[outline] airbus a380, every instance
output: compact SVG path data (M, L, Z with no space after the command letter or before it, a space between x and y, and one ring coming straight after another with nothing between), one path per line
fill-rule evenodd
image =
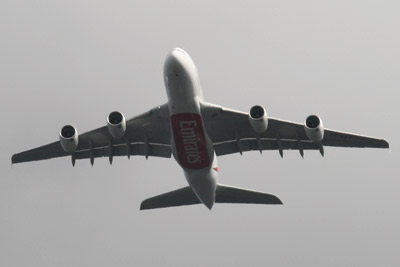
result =
M77 159L90 159L92 166L96 157L108 157L111 165L114 156L124 156L138 155L170 158L171 154L182 168L189 186L147 199L141 203L141 209L150 209L203 203L209 210L216 203L282 204L281 200L273 195L219 184L217 156L248 151L278 150L283 157L283 150L297 149L303 158L304 150L318 150L324 155L324 146L351 147L389 148L389 144L385 140L325 129L321 119L315 115L308 116L303 124L268 117L265 109L259 105L252 106L249 113L234 110L210 103L204 102L197 69L189 54L180 48L175 48L168 55L165 61L163 74L168 100L166 104L154 108L147 112L128 120L118 111L111 112L107 118L107 125L89 132L79 135L76 129L70 125L63 126L59 134L59 141L50 144L13 155L11 163L17 163L41 160L65 156L71 156L73 166Z

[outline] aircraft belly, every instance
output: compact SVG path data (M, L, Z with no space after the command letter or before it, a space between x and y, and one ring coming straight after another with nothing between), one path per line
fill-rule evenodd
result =
M165 79L165 83L168 97L172 135L171 137L172 153L179 165L183 168L185 176L189 184L200 201L210 209L214 203L218 176L216 162L216 158L211 140L208 137L204 127L203 120L200 109L200 102L202 99L202 94L197 71L191 59L186 54L179 50L174 50L167 59L164 67Z
M199 114L191 113L182 113L178 114L171 115L171 124L172 128L177 161L183 168L192 169L202 169L208 167L211 162L207 146L206 138L201 116Z

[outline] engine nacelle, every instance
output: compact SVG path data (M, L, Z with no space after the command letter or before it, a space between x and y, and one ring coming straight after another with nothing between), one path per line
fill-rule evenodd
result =
M324 134L324 130L322 120L317 116L315 115L311 115L306 118L304 125L305 131L309 139L313 142L320 142L323 140Z
M61 130L59 136L60 143L64 151L67 152L71 153L75 151L78 145L78 133L75 127L74 127L70 125L65 125Z
M121 113L117 111L113 111L115 112L111 112L107 118L107 126L110 133L113 138L121 138L124 134L126 130L126 123L125 118L122 113Z
M262 106L256 105L250 109L249 116L249 120L250 124L254 131L258 133L262 133L266 131L268 126L268 119L267 114L265 110Z

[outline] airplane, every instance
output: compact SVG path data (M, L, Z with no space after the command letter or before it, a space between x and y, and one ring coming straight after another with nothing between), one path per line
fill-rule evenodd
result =
M141 210L189 205L203 203L210 211L215 203L282 204L281 200L275 195L224 185L218 183L218 168L217 157L230 154L251 151L278 150L282 158L284 150L298 150L301 156L304 157L304 150L318 150L324 156L324 146L371 148L389 148L388 142L382 139L375 138L337 131L324 128L321 118L316 115L309 115L302 124L269 117L264 107L260 105L253 105L248 113L227 108L204 101L197 68L188 53L180 48L175 48L168 54L164 64L163 73L168 102L130 119L126 120L123 114L117 111L112 112L107 116L107 125L80 135L72 125L65 125L59 132L59 141L12 155L12 164L67 156L71 156L72 166L79 159L89 159L92 166L96 157L108 157L111 165L115 156L130 156L135 155L168 158L172 155L182 168L189 186L144 200L140 205Z

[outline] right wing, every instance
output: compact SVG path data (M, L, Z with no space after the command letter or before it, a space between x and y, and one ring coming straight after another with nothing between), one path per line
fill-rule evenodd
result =
M108 156L111 163L113 156L120 156L141 155L146 157L151 156L171 158L171 135L168 104L156 107L147 112L126 121L126 131L123 137L118 139L113 139L106 126L79 135L79 139L78 146L75 152L69 153L64 151L59 141L43 146L19 153L12 156L12 164L17 163L41 160L66 156L71 156L73 165L76 159L81 159L90 158L93 165L94 158Z
M213 143L216 154L218 156L254 150L262 151L265 150L279 150L282 157L283 150L298 149L303 157L303 150L319 150L323 155L323 146L371 148L388 148L389 144L385 140L327 129L324 129L324 137L321 143L312 142L308 137L304 129L303 124L272 118L268 118L268 128L264 133L258 134L253 130L249 122L248 113L234 110L208 103L202 103L201 109L206 129L209 136Z

